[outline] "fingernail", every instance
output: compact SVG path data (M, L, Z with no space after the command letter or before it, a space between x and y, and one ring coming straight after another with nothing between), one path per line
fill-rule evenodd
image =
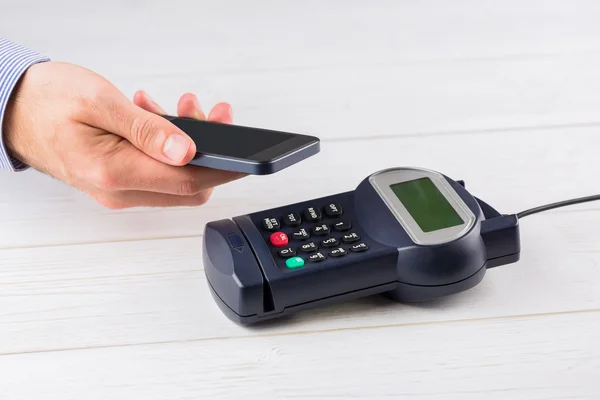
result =
M171 134L167 139L164 144L163 151L166 157L168 157L171 161L176 162L180 162L187 154L190 144L189 140L182 136L177 134Z
M166 111L153 99L148 95L147 96L148 100L151 104L153 106L162 114L166 114Z
M198 97L194 95L193 97L194 111L194 118L197 119L205 120L207 118L206 117L199 103Z

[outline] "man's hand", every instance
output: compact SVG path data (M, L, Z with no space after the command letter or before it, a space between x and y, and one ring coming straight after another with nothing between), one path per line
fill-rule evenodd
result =
M132 103L106 79L87 69L67 63L49 62L34 65L26 72L14 92L6 112L3 127L7 149L13 157L88 194L108 208L123 208L141 206L193 206L205 204L215 186L240 178L242 174L186 165L195 155L195 144L186 134L158 114L167 114L143 92L137 92ZM184 117L206 119L194 95L183 95L178 104L178 115ZM208 119L219 123L232 123L231 109L228 104L220 103L211 110Z

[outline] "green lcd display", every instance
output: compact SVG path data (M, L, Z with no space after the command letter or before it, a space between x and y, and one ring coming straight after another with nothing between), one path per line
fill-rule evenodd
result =
M415 221L424 232L430 232L463 224L463 220L457 213L445 197L428 177L390 185L391 189L404 206Z

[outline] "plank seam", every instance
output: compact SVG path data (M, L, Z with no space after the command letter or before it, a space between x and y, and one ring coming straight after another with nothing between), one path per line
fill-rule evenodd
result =
M213 337L198 339L146 342L123 344L82 347L63 348L43 350L34 350L19 352L10 352L0 353L0 357L10 356L78 351L105 349L127 348L132 347L195 343L222 340L231 340L258 339L305 335L324 334L338 332L343 332L362 331L380 329L391 329L403 327L413 327L437 325L448 325L460 323L471 323L513 320L536 319L558 317L566 315L582 315L599 313L600 309L589 309L587 310L578 310L554 312L517 315L509 315L484 318L462 319L393 324L336 328L308 331L299 331L260 335Z

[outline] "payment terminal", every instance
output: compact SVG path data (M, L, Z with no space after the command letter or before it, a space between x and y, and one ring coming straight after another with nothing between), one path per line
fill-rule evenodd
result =
M419 168L393 168L374 173L363 180L354 190L227 219L210 222L205 227L203 247L204 266L209 288L218 306L227 317L239 324L251 324L293 314L303 310L381 293L399 302L420 302L468 290L481 282L488 268L519 261L520 241L517 215L503 215L467 191L462 181L456 181L438 172Z

